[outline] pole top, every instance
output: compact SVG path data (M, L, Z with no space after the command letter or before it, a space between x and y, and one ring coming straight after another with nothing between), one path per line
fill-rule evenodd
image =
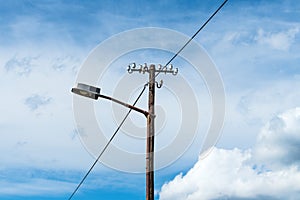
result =
M127 68L128 73L130 74L134 72L137 72L145 74L147 71L149 74L149 70L154 68L155 72L167 74L168 73L172 73L170 74L177 75L178 73L178 68L176 68L174 69L172 64L170 64L167 66L163 66L160 64L157 65L157 69L156 66L154 64L150 64L149 68L147 65L147 63L137 65L136 63L130 63Z

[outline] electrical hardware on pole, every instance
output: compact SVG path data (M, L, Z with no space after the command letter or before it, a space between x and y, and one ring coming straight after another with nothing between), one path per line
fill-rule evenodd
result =
M154 148L155 126L155 86L160 89L163 83L162 79L159 83L155 81L156 73L166 73L164 74L170 73L176 76L178 72L178 68L173 69L173 67L171 64L167 67L163 67L159 64L157 70L154 64L151 64L148 68L147 64L137 66L135 63L130 63L127 69L128 73L138 72L144 74L149 72L149 79L148 83L149 87L148 100L148 107L147 126L147 130L146 153L146 200L154 200Z

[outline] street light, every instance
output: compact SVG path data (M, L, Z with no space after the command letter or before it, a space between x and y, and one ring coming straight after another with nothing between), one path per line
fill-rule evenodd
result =
M151 64L148 68L147 64L141 65L140 64L138 69L135 63L129 65L127 70L129 74L130 73L137 72L145 74L146 72L149 73L149 80L147 84L149 86L148 101L148 112L129 104L123 102L118 100L111 97L100 94L100 88L99 88L81 83L78 83L77 87L72 89L71 91L76 94L90 98L96 100L100 97L114 102L136 111L142 113L147 119L147 130L146 153L146 200L154 200L154 153L155 155L154 149L155 126L154 128L155 117L155 84L159 89L162 85L162 80L160 84L155 81L156 75L160 73L177 75L179 69L173 69L173 66L171 64L168 68L160 66L156 70L155 65Z
M78 83L76 88L72 88L72 90L71 91L76 94L97 100L100 94L100 88L99 88L92 86L81 83Z
M148 117L149 113L149 112L146 111L131 105L123 102L114 98L104 95L100 94L100 88L96 87L81 83L78 83L77 86L78 87L72 88L71 92L72 92L78 95L90 98L96 100L98 100L99 97L102 98L112 101L119 104L136 111L145 115L145 117Z

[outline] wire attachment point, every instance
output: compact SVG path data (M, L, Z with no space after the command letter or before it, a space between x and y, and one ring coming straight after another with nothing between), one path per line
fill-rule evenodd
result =
M130 74L133 73L133 69L137 68L136 67L136 63L130 63L127 68L127 72Z
M156 86L157 88L161 88L163 84L163 80L160 80L160 83L156 82Z

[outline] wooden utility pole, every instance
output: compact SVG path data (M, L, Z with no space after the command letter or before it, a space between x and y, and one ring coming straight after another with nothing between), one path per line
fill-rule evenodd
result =
M157 75L156 73L160 73L165 74L170 73L177 76L178 69L173 69L172 64L167 67L163 67L160 64L157 70L155 65L151 64L149 68L146 64L137 66L134 62L128 66L128 73L138 72L143 74L147 72L149 73L149 79L148 84L149 88L148 101L148 106L147 125L147 129L146 152L146 200L154 200L154 146L155 128L154 123L155 125L155 89L156 85L159 89L162 85L162 80L159 85L155 79Z
M146 149L146 200L154 200L154 137L155 131L154 122L155 112L154 108L155 98L155 65L150 65L149 74L149 84L148 105L148 112L149 114L147 118L147 139L146 144L147 142Z

